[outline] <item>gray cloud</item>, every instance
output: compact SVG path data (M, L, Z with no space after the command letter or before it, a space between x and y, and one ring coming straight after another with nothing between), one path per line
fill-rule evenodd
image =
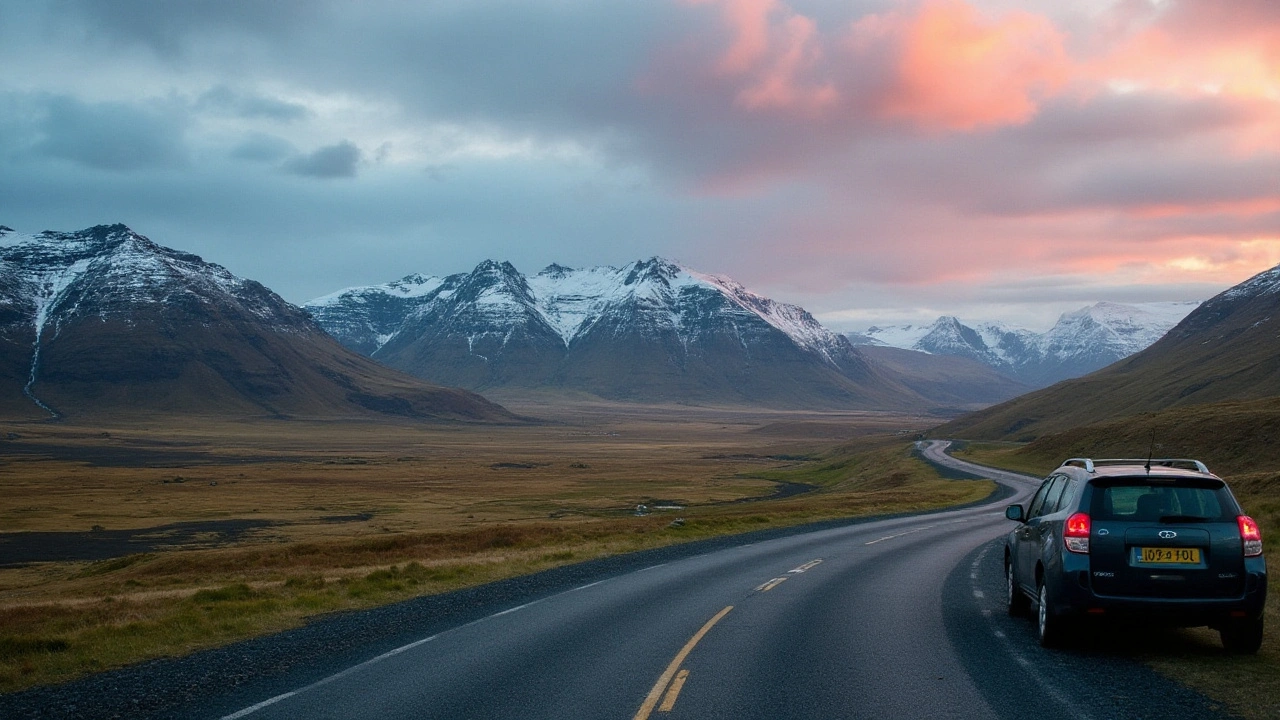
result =
M18 162L0 163L0 222L21 232L78 229L101 223L123 222L160 243L196 253L243 276L260 281L290 300L299 303L348 285L387 282L413 271L440 274L468 271L485 258L501 258L533 272L556 260L577 265L615 264L656 254L683 258L691 248L677 231L688 209L668 202L657 189L622 186L602 188L586 200L575 191L594 176L581 168L537 161L459 166L441 179L430 179L415 169L379 167L350 182L301 182L281 172L247 172L243 163L227 160L202 163L179 182L142 173L115 175L92 173L27 157Z
M225 85L218 85L202 94L194 104L195 111L210 111L216 113L233 115L245 118L262 118L286 122L296 121L309 117L312 113L305 106L257 94L234 90Z
M312 0L164 0L60 0L53 3L53 11L64 24L79 18L85 34L128 44L143 44L165 58L181 56L193 40L199 41L212 33L243 33L268 37L303 27L308 19L322 13L326 3Z
M286 171L296 175L320 178L352 178L356 176L362 153L358 147L348 140L337 144L320 148L308 154L291 159L284 166Z
M187 125L185 115L169 108L108 102L90 104L68 97L50 98L44 108L45 116L40 128L44 138L34 145L36 151L45 155L72 161L92 168L114 171L125 171L181 165L185 160L184 133Z
M261 162L278 162L297 153L296 148L288 141L277 136L263 133L255 133L246 138L231 150L230 157L237 159Z

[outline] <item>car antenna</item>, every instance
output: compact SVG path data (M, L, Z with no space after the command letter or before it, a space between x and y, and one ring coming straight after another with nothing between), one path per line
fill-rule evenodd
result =
M1151 429L1151 436L1148 459L1145 465L1146 474L1150 474L1151 467L1154 450L1154 442L1156 433L1154 427Z

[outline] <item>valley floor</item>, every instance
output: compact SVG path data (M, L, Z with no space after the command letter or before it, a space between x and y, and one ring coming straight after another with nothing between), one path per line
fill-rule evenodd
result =
M948 482L910 454L910 440L939 419L876 413L819 413L549 401L540 397L504 397L499 400L533 422L487 425L158 418L154 422L0 423L0 693L153 657L171 655L297 625L318 613L380 604L612 554L724 534L839 517L932 508L977 500L991 492L990 483Z

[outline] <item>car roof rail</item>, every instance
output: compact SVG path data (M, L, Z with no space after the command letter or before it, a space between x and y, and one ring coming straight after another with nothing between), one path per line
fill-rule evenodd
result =
M1063 466L1075 466L1084 468L1087 472L1092 473L1096 472L1096 467L1102 465L1140 465L1153 467L1157 466L1164 467L1190 469L1203 474L1211 474L1205 463L1199 460L1184 458L1111 458L1094 459L1090 458L1070 458L1062 463Z
M1084 468L1087 472L1092 473L1096 472L1094 466L1095 464L1093 460L1089 458L1069 458L1062 463L1062 466L1075 466Z

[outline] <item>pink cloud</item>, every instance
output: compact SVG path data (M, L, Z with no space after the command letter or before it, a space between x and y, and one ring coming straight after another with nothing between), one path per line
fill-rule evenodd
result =
M1130 20L1105 49L1081 64L1096 91L1162 93L1184 98L1211 98L1249 109L1254 121L1250 126L1238 128L1231 144L1235 153L1245 155L1264 150L1280 151L1280 3L1264 0L1243 0L1229 5L1203 0L1172 2L1161 12L1149 9L1146 17Z
M1026 122L1035 112L1038 98L1055 92L1064 85L1072 69L1063 47L1063 36L1046 18L1019 11L989 19L961 0L929 0L910 12L894 11L866 16L823 35L816 21L778 0L685 0L692 5L717 4L722 22L732 39L710 67L693 70L730 82L734 104L747 111L790 111L848 126L871 121L901 121L928 129L965 130Z
M864 45L867 33L880 38L889 33L899 48L894 81L877 108L885 117L905 119L931 129L964 130L1025 123L1037 112L1038 98L1054 94L1065 85L1073 70L1064 48L1064 36L1044 17L1018 11L993 19L985 17L971 6L958 0L933 0L922 5L914 15L872 16L853 25L854 46Z
M715 64L714 73L735 83L734 104L752 110L772 109L812 114L833 105L837 99L836 89L831 82L811 77L811 72L820 71L823 58L822 41L813 20L797 13L775 0L720 0L723 22L731 29L734 39ZM692 4L707 4L718 0L687 0Z
M733 43L720 58L716 68L721 74L734 75L749 72L757 62L769 52L771 23L770 16L780 8L777 0L739 0L735 2L722 3L722 16L725 23L733 31L734 37ZM708 4L716 0L687 0L691 4Z
M697 43L665 57L666 74L652 77L667 115L684 134L670 136L699 191L775 205L775 214L726 241L751 248L741 256L768 258L768 267L754 270L766 283L785 284L793 276L811 288L986 283L1050 274L1111 282L1114 286L1230 284L1280 261L1280 6L1275 0L1119 2L1099 17L1070 4L1038 4L1045 12L992 11L979 0L922 0L859 16L808 16L787 0L683 0L703 11Z

